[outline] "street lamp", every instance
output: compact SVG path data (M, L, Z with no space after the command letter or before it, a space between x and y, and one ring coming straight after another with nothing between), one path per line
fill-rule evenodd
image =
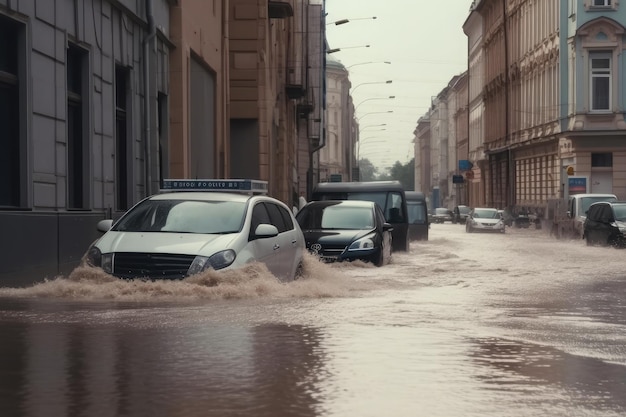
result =
M377 82L366 82L359 84L356 86L351 90L351 94L353 94L355 90L359 87L363 85L374 84L390 84L394 81L390 80L385 80L387 81Z
M330 25L334 25L336 26L348 23L351 21L360 20L374 20L378 18L375 16L371 16L373 17L354 18L350 19L342 19L332 22L326 24L327 26Z
M389 110L387 111L375 112L371 112L363 114L362 116L357 118L357 121L359 121L363 118L368 115L375 114L393 113L393 110Z
M346 69L348 69L352 67L360 65L373 64L382 63L387 64L391 64L391 61L368 61L370 62L365 62L353 64L346 67Z
M395 96L390 96L386 97L379 97L369 98L362 101L356 106L354 111L355 113L359 106L368 101L373 100L382 100L391 99L395 99Z
M338 52L345 49L362 48L369 48L370 46L368 43L367 45L353 46L338 48L327 49L326 52L329 54L333 53Z

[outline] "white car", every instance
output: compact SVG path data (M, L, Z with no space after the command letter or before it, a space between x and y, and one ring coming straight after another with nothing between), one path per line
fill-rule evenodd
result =
M240 180L165 180L164 185L165 192L148 197L134 206L115 223L111 220L101 220L97 229L106 233L89 248L85 259L89 265L102 268L105 272L124 279L144 278L149 279L181 279L209 269L222 270L237 268L256 261L261 262L281 281L295 280L301 272L302 262L305 245L303 234L290 209L282 201L266 196L267 183L262 181Z
M466 232L471 233L477 231L487 231L505 233L505 226L503 218L496 208L473 208L470 212L466 220Z

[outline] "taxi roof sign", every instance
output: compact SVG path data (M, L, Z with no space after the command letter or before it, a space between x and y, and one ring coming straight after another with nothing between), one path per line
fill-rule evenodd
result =
M244 179L165 179L162 183L161 191L211 191L232 192L262 194L267 194L268 190L268 185L267 181Z

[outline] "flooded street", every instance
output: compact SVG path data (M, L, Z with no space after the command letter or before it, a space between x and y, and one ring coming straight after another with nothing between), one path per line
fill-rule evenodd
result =
M128 282L115 279L96 270L78 269L71 275L48 280L27 289L0 288L0 416L25 416L302 416L372 417L391 416L618 416L626 414L626 275L622 250L585 246L584 241L559 241L536 229L508 229L506 234L468 234L462 225L432 224L430 242L412 242L410 253L394 253L392 263L379 269L362 263L325 265L309 258L303 280L280 285L264 269L254 265L238 273L210 274L180 282Z

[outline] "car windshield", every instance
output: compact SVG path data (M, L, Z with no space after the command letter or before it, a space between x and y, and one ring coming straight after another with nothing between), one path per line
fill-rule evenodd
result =
M615 201L615 198L607 197L597 197L587 196L589 197L585 197L581 198L581 209L582 207L581 213L586 213L591 205L592 204L598 202L611 201Z
M322 207L318 206L311 207L304 209L309 213L303 213L299 218L304 219L305 223L303 227L309 229L331 229L335 230L340 229L350 230L373 229L375 222L372 208L366 207L349 207L338 205L331 205Z
M246 204L242 202L212 201L166 200L146 200L126 214L112 230L135 232L159 232L182 233L214 234L233 233L238 232L242 227Z
M477 209L476 211L475 209L473 216L474 218L493 219L499 218L499 213L495 210L481 209Z
M448 213L448 209L444 208L436 208L435 210L435 214L440 215L447 215Z
M423 223L426 219L426 212L425 205L421 203L417 203L408 201L407 204L409 223L412 224L419 223Z
M614 204L613 207L615 218L615 220L622 221L626 221L626 204Z
M469 213L471 209L468 207L459 207L459 210L460 214L467 214Z

